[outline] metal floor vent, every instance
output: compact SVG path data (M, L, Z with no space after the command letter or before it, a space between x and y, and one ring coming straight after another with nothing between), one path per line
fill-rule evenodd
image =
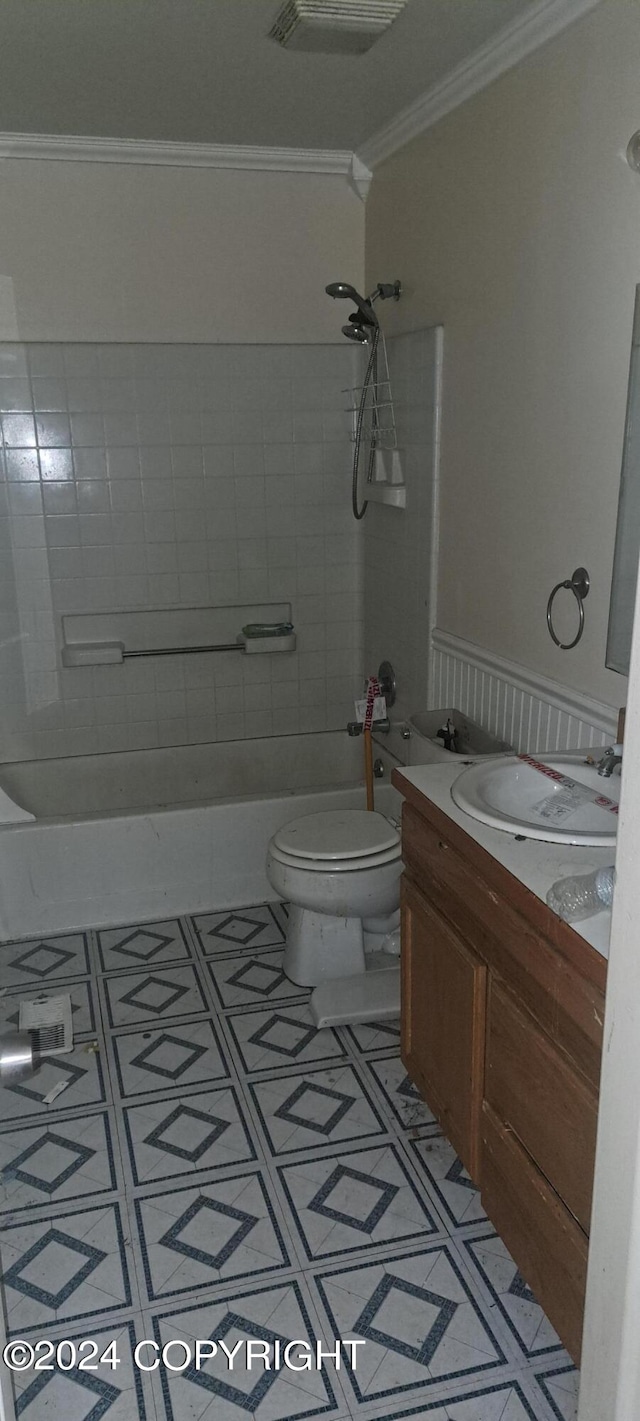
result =
M41 1056L59 1054L71 1052L73 1048L73 1030L71 1000L69 994L57 997L41 996L35 999L21 1002L19 1012L19 1029L32 1034L34 1045Z
M287 0L278 14L269 36L283 47L294 50L344 54L365 53L389 27L405 7L407 0Z

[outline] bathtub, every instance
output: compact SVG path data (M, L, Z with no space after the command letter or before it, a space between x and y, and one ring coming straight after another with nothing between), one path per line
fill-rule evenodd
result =
M6 764L0 767L0 789L35 818L30 822L0 824L0 940L161 919L189 912L238 907L275 898L264 871L266 845L274 831L293 817L328 809L363 806L361 740L351 740L342 731ZM388 767L385 780L377 784L377 806L385 813L397 812L401 800L388 782Z

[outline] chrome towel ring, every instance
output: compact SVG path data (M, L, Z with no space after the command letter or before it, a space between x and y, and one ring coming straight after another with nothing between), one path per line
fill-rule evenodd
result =
M552 590L548 600L546 616L548 629L554 643L561 649L570 649L576 646L581 639L584 629L584 600L588 594L590 587L590 580L587 569L580 567L573 571L572 578L558 582ZM552 619L552 609L555 596L561 588L572 591L577 601L579 612L579 624L577 633L573 640L567 643L562 643L557 636L554 629Z

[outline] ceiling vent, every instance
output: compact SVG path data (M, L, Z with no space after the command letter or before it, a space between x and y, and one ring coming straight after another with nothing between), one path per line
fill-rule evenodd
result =
M286 0L277 17L269 36L286 48L293 50L340 54L357 54L366 52L390 26L405 7L407 0Z

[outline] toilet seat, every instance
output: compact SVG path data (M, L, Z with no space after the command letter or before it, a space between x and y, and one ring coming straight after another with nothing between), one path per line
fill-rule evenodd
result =
M394 847L377 853L350 858L339 858L316 860L289 853L277 847L272 839L269 849L270 858L287 867L308 872L328 873L364 871L368 869L395 862L401 858L401 848L399 843Z
M363 868L367 861L372 867L375 862L387 862L398 855L400 848L400 834L394 825L381 814L364 810L338 810L305 816L290 822L277 831L271 842L271 849L297 861L302 860L309 866L313 863L321 864L328 870L341 861L357 861Z

